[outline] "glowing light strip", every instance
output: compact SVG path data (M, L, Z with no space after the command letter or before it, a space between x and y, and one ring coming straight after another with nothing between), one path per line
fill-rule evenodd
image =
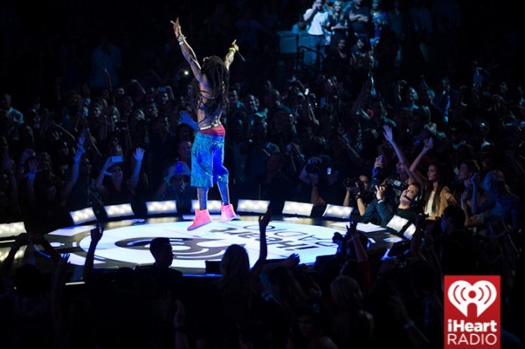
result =
M134 214L130 204L121 204L119 205L114 205L106 206L104 207L109 218L124 217L135 215Z
M347 207L335 205L332 205L328 204L322 216L324 217L328 217L345 219L349 219L353 209L352 207Z
M208 200L207 204L207 208L210 213L220 213L221 205L222 207L222 202L219 200ZM194 212L199 209L200 209L198 200L192 200L192 212Z
M96 217L92 208L91 207L80 210L70 212L70 215L75 225L79 225L87 222L96 221Z
M262 214L266 213L267 210L269 205L269 201L261 200L238 200L237 212L241 212L262 213Z
M147 209L148 215L155 214L171 213L175 213L177 212L176 201L172 200L168 200L170 201L158 201L146 202Z
M23 222L16 222L12 223L0 224L0 237L7 237L21 234L26 232L25 227Z
M286 201L284 205L283 212L281 213L286 214L304 216L310 216L313 208L313 204L307 203L298 202L290 201Z

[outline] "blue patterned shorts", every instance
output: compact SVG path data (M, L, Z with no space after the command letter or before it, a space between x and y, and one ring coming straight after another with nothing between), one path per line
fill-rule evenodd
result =
M225 137L215 136L197 133L193 144L192 151L191 185L194 187L209 188L218 182L228 182L228 170L223 166L224 156L224 141Z

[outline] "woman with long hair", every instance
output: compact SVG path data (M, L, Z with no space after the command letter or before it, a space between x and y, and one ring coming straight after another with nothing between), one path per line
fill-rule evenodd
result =
M451 205L457 205L457 201L455 199L448 186L446 186L447 182L446 170L444 166L441 166L435 163L431 163L428 167L427 176L426 178L418 174L416 170L420 162L425 155L433 146L433 142L432 138L429 138L424 141L424 145L422 150L418 156L411 165L409 170L424 189L423 204L422 203L423 212L427 215L429 220L438 219L446 208Z
M197 94L197 118L199 130L194 141L192 151L192 162L191 185L197 188L197 194L200 208L196 210L195 220L188 230L196 229L211 222L211 217L207 209L207 197L209 188L217 182L223 203L221 210L221 222L226 222L234 219L236 215L230 202L228 184L228 170L223 166L225 130L221 123L222 110L227 106L227 99L229 83L229 69L235 54L239 49L234 40L224 60L217 56L205 57L201 66L193 50L187 42L177 17L176 22L172 22L175 36L181 48L182 54L189 64L195 78L194 89Z

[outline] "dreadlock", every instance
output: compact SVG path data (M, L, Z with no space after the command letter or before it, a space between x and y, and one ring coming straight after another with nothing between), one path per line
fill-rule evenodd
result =
M221 108L224 109L228 106L227 99L227 95L229 88L229 73L222 59L217 56L211 56L203 63L202 72L207 78L211 87L211 96L208 97L206 103L206 108L210 115L214 115L218 114ZM192 88L193 92L198 100L202 97L198 81L194 80Z

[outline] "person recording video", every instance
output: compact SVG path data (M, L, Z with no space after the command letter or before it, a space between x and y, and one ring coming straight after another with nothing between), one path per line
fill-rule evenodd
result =
M397 207L391 200L387 200L387 192L392 189L392 184L388 184L390 181L385 181L383 185L376 186L375 198L366 208L365 212L361 218L361 222L377 224L385 227L388 223L395 215L406 219L410 222L415 222L418 214L418 209L417 205L420 192L420 188L418 184L411 184L403 190L398 198L398 202Z

